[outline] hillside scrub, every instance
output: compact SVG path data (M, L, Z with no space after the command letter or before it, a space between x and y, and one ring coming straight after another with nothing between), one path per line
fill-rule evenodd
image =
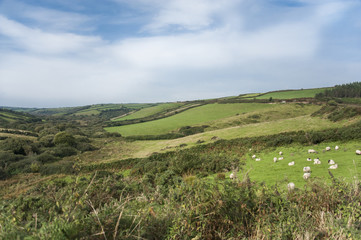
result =
M308 183L305 188L298 188L294 191L287 193L285 186L268 187L254 183L246 176L235 181L227 179L218 179L214 181L190 176L178 176L176 181L167 181L159 180L160 185L152 186L146 178L138 179L125 177L120 174L102 171L87 177L76 177L39 184L14 200L1 200L0 209L0 238L7 239L32 237L42 239L97 239L101 238L114 239L271 239L357 239L361 235L360 182L346 183L336 179L330 186L318 181ZM163 192L159 187L167 187Z

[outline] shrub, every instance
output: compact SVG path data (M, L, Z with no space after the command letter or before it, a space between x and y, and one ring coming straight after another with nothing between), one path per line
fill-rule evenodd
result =
M76 144L76 142L74 136L69 133L65 132L60 132L56 134L54 138L54 143L57 145L66 145L74 147Z
M77 150L73 147L66 144L60 144L50 150L48 151L53 155L61 158L74 155L77 154Z
M48 152L43 152L45 153L40 154L37 158L40 162L44 164L44 163L48 163L53 162L60 160L60 158L59 157L55 157L55 156Z

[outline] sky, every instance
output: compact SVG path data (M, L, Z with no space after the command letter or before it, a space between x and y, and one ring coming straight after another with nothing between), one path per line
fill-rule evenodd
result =
M0 106L33 107L53 107L76 106L103 103L135 103L180 101L232 96L247 93L265 92L274 90L324 87L361 80L361 0L147 0L0 0Z

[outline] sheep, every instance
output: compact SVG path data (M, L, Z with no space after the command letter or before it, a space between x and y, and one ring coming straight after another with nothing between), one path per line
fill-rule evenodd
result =
M335 164L334 160L330 159L329 161L328 159L328 164L332 165Z
M314 159L314 164L321 164L321 160L320 162L319 158L315 158L317 159Z
M232 172L230 175L230 179L233 180L235 178L235 174Z
M310 172L311 170L312 169L308 166L303 168L303 172Z
M361 151L360 150L356 150L356 155L361 155Z
M335 146L335 150L338 150L339 148L339 146Z
M338 167L338 165L336 164L332 165L328 168L331 169L337 169Z
M330 151L332 149L330 147L326 147L325 149L326 151Z
M311 158L307 158L307 161L312 161L312 159Z
M278 160L283 160L284 158L283 157L279 157Z
M304 173L303 176L304 179L306 180L312 175L308 172L306 173Z
M274 157L273 160L275 163L276 163L278 159L276 158L278 157Z
M295 188L295 184L292 182L290 182L290 184L289 182L287 186L288 190L289 191L293 191Z
M256 157L256 155L254 155L253 154L252 159L255 159Z
M309 153L317 153L317 151L313 149L309 149L308 152Z
M296 164L295 163L293 160L292 162L288 163L288 166L292 166Z
M256 161L261 161L261 158L256 158Z
M283 155L283 152L281 151L280 150L279 155Z

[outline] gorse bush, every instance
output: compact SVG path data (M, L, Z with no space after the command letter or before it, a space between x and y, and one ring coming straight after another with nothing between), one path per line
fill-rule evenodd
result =
M163 191L157 187L151 188L146 182L124 177L113 172L99 172L86 177L77 177L40 184L15 200L1 200L0 209L0 238L7 239L19 237L23 238L80 239L97 239L101 238L114 239L247 239L358 239L361 233L361 186L359 180L349 184L336 178L330 186L318 180L308 182L304 188L288 192L283 185L270 187L254 183L246 176L241 180L220 179L213 181L189 175L174 182L169 182L176 174L168 170L157 181L169 190Z

